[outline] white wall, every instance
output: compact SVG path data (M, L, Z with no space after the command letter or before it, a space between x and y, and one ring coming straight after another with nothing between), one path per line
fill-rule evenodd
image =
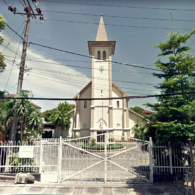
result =
M87 108L84 108L84 101L80 101L80 108L79 106L80 110L79 108L80 116L80 129L86 129L86 128L89 129L91 125L91 110L90 105L91 107L91 101L87 101ZM80 98L91 98L91 86L89 87L83 92L82 93L80 96ZM84 123L85 124L88 126L85 128L83 127Z

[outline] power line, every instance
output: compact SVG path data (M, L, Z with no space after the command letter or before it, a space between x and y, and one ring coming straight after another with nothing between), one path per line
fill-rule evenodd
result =
M7 49L11 51L15 54L17 53L15 52L7 47L6 50ZM1 45L5 47L6 47L5 45L1 43L0 47ZM21 57L21 55L17 54L17 55Z
M126 19L137 19L152 20L168 21L171 21L171 19L155 18L140 17L136 17L122 16L106 15L102 14L103 17L121 18ZM46 10L42 10L42 11L54 13L67 14L79 15L94 16L100 17L100 15L98 14L90 14L86 13L70 12L66 12L56 11ZM175 21L190 22L195 22L195 20L187 20L177 19L172 20Z
M70 67L80 68L87 69L92 69L99 70L99 68L95 68L83 66L70 65L58 63L54 63L46 61L32 60L28 60L31 61L37 62L50 64L57 65L65 66ZM103 69L106 71L112 71L110 72L114 71L117 72L132 73L134 73L147 74L151 75L153 73L139 72L125 71L120 70L116 70L112 69L114 70Z
M56 89L52 88L46 87L38 85L32 83L26 82L28 83L39 87L52 90L57 91L63 91L64 93L64 90L60 90L55 88ZM139 94L141 93L126 92L127 93ZM63 84L67 84L69 83L65 83ZM142 95L143 95L145 94L140 94ZM117 91L119 91L118 89ZM74 86L74 85L73 84L73 86Z
M86 83L81 83L80 81L78 82L74 82L78 80L63 79L58 77L51 77L56 79L58 80L67 81L71 83L64 82L60 82L55 80L47 79L48 80L60 83L67 84L73 86L75 86L82 87L82 88L86 86ZM94 89L100 90L109 91L108 88L105 88L101 86L105 86L107 85L100 85L98 86L94 85L96 86L91 88ZM31 75L32 76L37 77L42 79L46 79L45 78L37 76ZM121 91L119 90L113 90L113 91L117 92L115 91ZM134 92L126 92L128 93L132 93ZM133 93L135 94L139 94L141 93ZM132 88L126 88L129 89L134 89ZM45 74L40 74L43 75L45 76ZM147 90L150 91L154 91L152 90ZM106 86L108 87L108 85ZM139 90L138 88L137 90Z
M83 98L79 99L67 98L31 98L27 97L29 98L23 97L2 97L1 95L0 99L16 99L25 100L23 99L32 100L51 100L56 101L54 100L61 101L79 101L90 100L88 101L93 100L105 100L122 99L139 99L143 98L160 97L173 96L178 95L182 95L182 93L175 93L171 94L166 94L154 95L138 96L129 96L123 97L101 98ZM184 94L195 94L195 92L187 92Z
M49 72L54 73L66 75L70 76L81 77L88 78L86 76L82 76L73 74L66 73L64 72L51 70L45 69L40 69L32 68L34 69L45 72ZM153 85L153 86L156 84L144 83L135 82L127 81L119 80L115 80L116 82L131 83L137 84L148 85ZM106 79L98 77L96 77L88 76L88 77L100 80L103 80L110 81L110 79Z
M61 59L57 59L45 58L44 59L49 60L64 61L78 62L82 62L91 63L91 61L77 60L73 60ZM28 56L27 61L36 61L34 60L30 60L33 59L37 59L35 60L39 59L43 59L43 58L35 58L29 57ZM131 65L145 66L154 66L154 65L140 64L133 64ZM14 56L4 55L5 56L9 57L13 57L14 59ZM45 61L41 60L40 62L47 62L49 61Z
M60 49L55 48L43 45L31 42L30 41L29 45L31 44L46 48L54 50L59 51L66 53L67 53L80 56L83 57L89 58L92 59L92 57L87 55L80 54L68 51L67 51ZM115 61L111 61L107 60L106 62L111 62L117 64L129 66L140 68L146 69L148 70L152 70L159 71L159 70L151 68L148 68L140 66L129 64L117 62Z
M141 26L129 25L115 24L111 24L105 23L106 26L110 26L123 27L137 28L150 29L160 29L167 30L171 30L173 29L172 28L162 27L153 27ZM45 20L55 21L62 22L75 23L84 24L88 24L99 25L99 23L92 22L88 22L74 21L65 20L55 19L51 19L45 18ZM191 31L193 29L181 29L175 28L172 30L181 30Z
M23 40L24 40L22 36L21 36L13 29L6 23L5 23L8 28L12 30L15 34Z
M1 53L3 53L6 49L13 39L15 37L16 33L15 33L10 40L7 45ZM25 21L24 19L24 21L17 31L18 32L23 25Z
M57 1L45 0L42 2L51 2L58 3L73 4L77 4L81 5L94 6L113 7L128 8L143 9L149 9L164 10L170 10L174 11L172 10L183 11L195 11L195 9L187 9L171 8L165 8L149 7L145 7L133 6L129 6L125 5L127 6L116 5L108 4L110 5L106 4L108 5L102 4L95 4L85 3L71 2Z
M10 73L8 77L7 84L6 82L5 90L3 91L7 91L6 90L10 77L13 67L15 59L16 59L16 55L15 54L15 58L13 62L12 67L10 71ZM20 46L21 40L22 39L20 39L18 47L16 53L17 54ZM22 34L24 34L25 27L24 29Z

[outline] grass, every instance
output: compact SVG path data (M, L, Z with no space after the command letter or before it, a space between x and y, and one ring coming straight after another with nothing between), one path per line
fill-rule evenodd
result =
M84 144L83 143L82 148L86 149L97 150L104 150L104 145L96 144L95 145L89 144ZM109 144L111 145L107 145L107 149L120 149L124 147L124 145L122 144Z

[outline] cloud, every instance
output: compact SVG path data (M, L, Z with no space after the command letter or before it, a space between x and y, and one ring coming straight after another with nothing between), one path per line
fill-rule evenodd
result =
M42 97L71 98L75 96L90 80L90 79L80 72L70 67L59 65L49 64L50 63L60 63L58 61L46 59L47 53L40 52L29 47L27 51L27 56L26 65L28 69L33 68L29 72L25 72L24 75L23 85L22 89L27 90L32 90L34 97ZM9 82L7 88L8 91L10 89L9 93L16 93L19 71L17 67L13 66L13 70L10 76ZM43 111L56 107L59 101L36 101L37 105L41 106ZM0 90L4 90L6 84L10 73L10 71L6 71L0 75ZM12 60L14 59L15 54L7 49L3 53L7 59ZM8 47L14 51L18 51L17 50L19 43L12 40ZM10 39L7 35L3 34L4 40L3 44L6 45ZM34 61L27 60L31 58L40 61L44 61L49 62L48 64ZM6 60L7 66L7 70L11 69L11 64ZM17 55L16 62L20 63L20 57ZM18 53L21 54L22 50L21 46ZM5 48L0 45L1 51ZM79 81L78 77L82 78L82 82ZM41 71L36 69L44 69L45 71ZM14 87L11 89L9 88Z

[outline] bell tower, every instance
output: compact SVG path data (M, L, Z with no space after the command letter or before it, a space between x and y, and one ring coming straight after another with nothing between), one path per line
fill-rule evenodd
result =
M105 27L103 19L103 17L101 16L97 33L96 40L94 41L88 41L89 52L92 57L92 79L91 94L91 98L105 98L112 97L112 55L114 55L114 53L116 41L108 41ZM91 103L91 129L90 127L91 133L89 134L93 135L93 131L107 131L113 127L112 104L112 100L92 100ZM100 126L98 123L99 121L101 124Z

